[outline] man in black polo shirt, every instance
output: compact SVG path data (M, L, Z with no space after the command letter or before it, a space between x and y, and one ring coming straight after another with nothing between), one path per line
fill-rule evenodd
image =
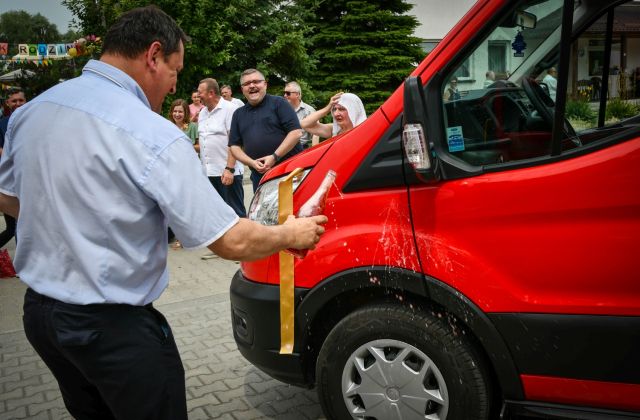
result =
M266 94L267 83L263 74L255 69L247 69L242 74L240 80L242 91L247 100L247 104L237 109L233 115L229 139L229 145L235 158L251 168L251 177L254 193L257 188L260 180L265 172L275 165L278 161L286 159L302 151L299 140L302 135L301 127L296 114L287 101L282 97Z

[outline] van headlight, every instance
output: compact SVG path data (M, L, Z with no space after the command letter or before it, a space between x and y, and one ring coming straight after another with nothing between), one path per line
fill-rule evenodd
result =
M285 178L288 174L286 174L281 177L270 180L259 187L254 196L251 202L248 214L249 219L260 223L264 225L278 225L278 186L281 180ZM300 175L293 179L293 191L295 192L297 188L305 178L311 169L305 169Z

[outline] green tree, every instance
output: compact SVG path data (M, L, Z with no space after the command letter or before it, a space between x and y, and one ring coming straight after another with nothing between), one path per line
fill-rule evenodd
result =
M23 43L54 43L60 41L60 34L55 24L50 23L48 19L40 14L31 15L25 11L8 11L0 15L0 42L8 42L10 46L9 53L11 55L17 54L17 45Z
M81 33L75 30L71 29L68 30L68 31L61 35L61 40L66 43L70 43L77 40L83 36Z
M80 33L87 34L104 34L111 23L122 13L123 9L120 1L116 0L62 0L62 4L68 8L74 16L72 20L72 25L78 27Z
M416 18L406 14L413 7L404 0L374 0L370 1L350 0L299 0L299 4L309 11L307 22L312 28L313 60L317 61L316 68L309 80L313 88L324 103L317 104L324 105L331 95L338 91L348 91L356 94L362 99L368 113L372 112L383 103L424 56L419 44L421 40L413 36L414 30L418 24Z
M206 77L214 77L222 84L231 84L238 92L239 76L245 68L259 68L269 79L271 89L281 88L285 81L304 77L311 70L311 62L307 53L308 39L306 27L302 23L295 6L284 0L202 0L196 3L184 0L63 0L64 4L78 17L81 30L85 33L103 34L120 14L135 7L143 6L153 3L172 16L192 40L185 47L184 68L179 77L176 95L167 99L167 103L175 97L188 98L200 80Z

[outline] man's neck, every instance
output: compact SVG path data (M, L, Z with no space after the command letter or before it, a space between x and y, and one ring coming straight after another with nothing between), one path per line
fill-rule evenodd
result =
M211 104L208 104L207 107L208 111L210 112L216 107L219 102L221 98L222 97L218 97L213 100L212 100Z

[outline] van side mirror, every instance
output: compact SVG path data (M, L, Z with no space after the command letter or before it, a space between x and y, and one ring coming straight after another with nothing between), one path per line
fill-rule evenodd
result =
M433 182L439 180L438 159L433 155L431 144L428 142L425 130L426 125L426 109L422 84L419 76L413 76L406 79L404 85L404 104L403 123L402 144L405 157L416 173L419 179L424 182Z

